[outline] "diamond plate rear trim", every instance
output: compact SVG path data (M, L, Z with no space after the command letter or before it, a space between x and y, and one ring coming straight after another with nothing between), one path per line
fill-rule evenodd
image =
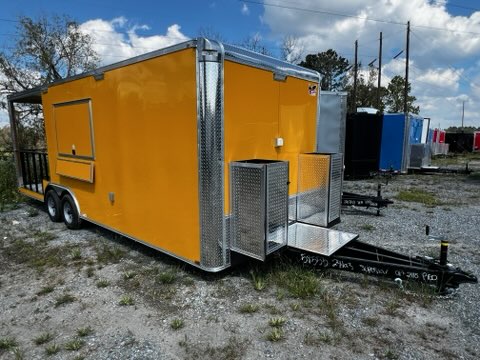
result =
M288 203L288 178L289 172L288 167L288 163L284 162L267 165L267 210L267 240L266 253L269 254L286 244L287 240Z
M199 71L198 98L198 109L199 113L198 128L199 163L199 188L201 248L200 247L201 257L200 264L203 268L213 271L227 266L227 260L226 233L224 227L224 217L223 210L224 206L223 189L223 113L222 64L217 62L207 62L199 61L198 66Z

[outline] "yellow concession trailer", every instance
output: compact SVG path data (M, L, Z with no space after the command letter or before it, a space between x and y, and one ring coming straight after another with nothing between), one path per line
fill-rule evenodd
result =
M82 221L88 221L145 244L208 271L218 271L230 266L233 252L263 260L268 254L285 246L313 249L320 248L328 255L356 236L325 228L339 220L340 210L343 154L316 154L319 117L319 73L236 47L199 38L27 91L9 96L9 110L20 191L26 195L45 202L51 221L63 221L71 229L79 228ZM23 149L17 141L17 106L25 103L42 104L47 147L46 152Z

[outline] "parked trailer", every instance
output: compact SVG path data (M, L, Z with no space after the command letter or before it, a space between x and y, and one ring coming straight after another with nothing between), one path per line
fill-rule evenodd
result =
M8 97L9 110L19 186L22 193L45 203L51 220L64 222L68 228L77 229L85 220L159 250L206 271L216 272L231 266L233 257L242 259L245 255L263 261L269 254L286 248L328 257L359 236L327 228L340 220L343 155L339 153L318 154L319 94L320 77L318 73L240 48L201 38L150 53ZM43 105L47 152L25 151L18 142L16 104L30 103Z

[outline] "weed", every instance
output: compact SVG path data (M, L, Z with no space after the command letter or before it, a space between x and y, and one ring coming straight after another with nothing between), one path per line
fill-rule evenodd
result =
M136 273L132 271L124 271L123 276L124 280L128 280L134 278L136 275Z
M283 339L284 338L284 334L282 330L280 328L274 327L267 335L267 340L274 342L277 342Z
M436 198L434 194L428 192L421 189L412 189L408 190L400 191L396 196L397 199L403 201L420 203L424 205L430 206L441 205L440 201Z
M182 319L176 318L171 321L170 326L172 329L177 330L183 327L184 325L184 321Z
M290 304L290 307L292 311L298 311L300 308L300 304L298 303L294 303Z
M12 352L14 356L15 360L23 360L24 358L23 352L18 348L14 348Z
M109 281L105 279L100 279L102 280L98 280L96 283L97 288L105 288L109 286L110 284L110 282Z
M250 272L252 279L253 286L256 291L262 291L264 288L265 290L266 284L265 277L257 271L250 270Z
M379 324L380 320L378 317L366 317L362 319L362 322L366 325L371 327L375 327Z
M46 343L52 340L54 336L53 335L52 333L46 332L47 333L43 333L35 338L33 342L37 345L41 345Z
M85 337L90 335L93 334L93 330L90 326L86 326L88 327L78 328L76 332L79 337Z
M49 356L53 355L59 352L60 351L60 347L56 344L51 344L45 348L45 353Z
M285 324L286 320L285 318L281 317L274 317L269 320L269 325L272 327L281 327Z
M174 272L172 271L161 272L157 277L157 280L163 284L171 284L175 282L176 278L176 276Z
M254 304L248 303L248 304L241 305L239 309L240 313L254 313L258 311L259 307L259 306Z
M37 209L33 207L32 207L27 210L27 216L30 217L35 217L39 215L39 213L38 209Z
M123 295L125 296L122 296L119 302L119 305L124 306L131 306L135 304L135 302L132 296L128 295Z
M275 305L269 304L264 304L265 308L268 309L269 313L272 315L276 315L281 314L281 312Z
M84 345L85 343L83 340L76 338L65 343L64 347L66 350L73 351L77 351L81 349Z
M391 299L393 300L389 300L386 305L384 310L385 314L392 316L394 316L398 315L398 310L401 306L400 302L396 299Z
M371 231L375 230L375 227L373 225L369 224L363 224L359 227L363 230L367 231Z
M74 260L79 260L83 257L82 256L80 248L75 248L71 250L70 255L71 259Z
M318 291L319 287L319 282L317 277L314 272L303 268L299 266L290 265L286 269L275 274L275 276L278 286L287 290L292 297L304 299L314 296Z
M15 348L17 345L17 343L15 339L11 337L7 337L9 338L0 338L0 350L9 350Z
M97 254L97 261L104 264L113 263L118 263L123 257L125 253L123 250L118 247L114 246L115 247L111 247L107 245L103 245L101 248L97 248L96 250Z
M394 360L399 359L399 355L394 351L391 349L387 349L384 355L385 359Z
M93 276L95 273L95 269L93 267L89 266L86 270L86 274L88 278L94 277Z
M84 360L85 358L85 356L81 355L79 355L75 357L74 356L73 360Z
M40 296L48 294L54 291L54 287L52 286L44 286L35 294L39 296Z
M58 307L62 305L74 302L76 299L74 296L68 293L64 293L63 295L59 296L56 298L55 307Z

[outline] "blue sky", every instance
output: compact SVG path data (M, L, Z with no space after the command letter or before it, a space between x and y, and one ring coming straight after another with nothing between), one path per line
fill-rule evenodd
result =
M421 115L431 117L433 126L447 127L460 124L462 104L465 100L465 125L480 126L480 9L480 2L472 0L267 0L238 1L234 0L162 1L50 0L1 1L0 27L0 50L11 45L18 15L36 17L40 15L67 14L82 24L82 29L91 35L104 64L122 60L138 54L198 36L201 29L220 34L228 42L237 44L249 37L258 37L274 56L280 56L282 41L287 35L296 38L295 53L303 57L308 53L324 51L331 47L349 60L353 60L354 40L359 40L360 61L365 65L374 59L378 52L378 35L381 30L384 37L383 86L395 75L404 75L405 61L403 55L396 59L392 57L405 46L405 24L409 19L412 24L410 77L413 95L417 97L421 110ZM0 114L0 125L5 124L5 114Z

